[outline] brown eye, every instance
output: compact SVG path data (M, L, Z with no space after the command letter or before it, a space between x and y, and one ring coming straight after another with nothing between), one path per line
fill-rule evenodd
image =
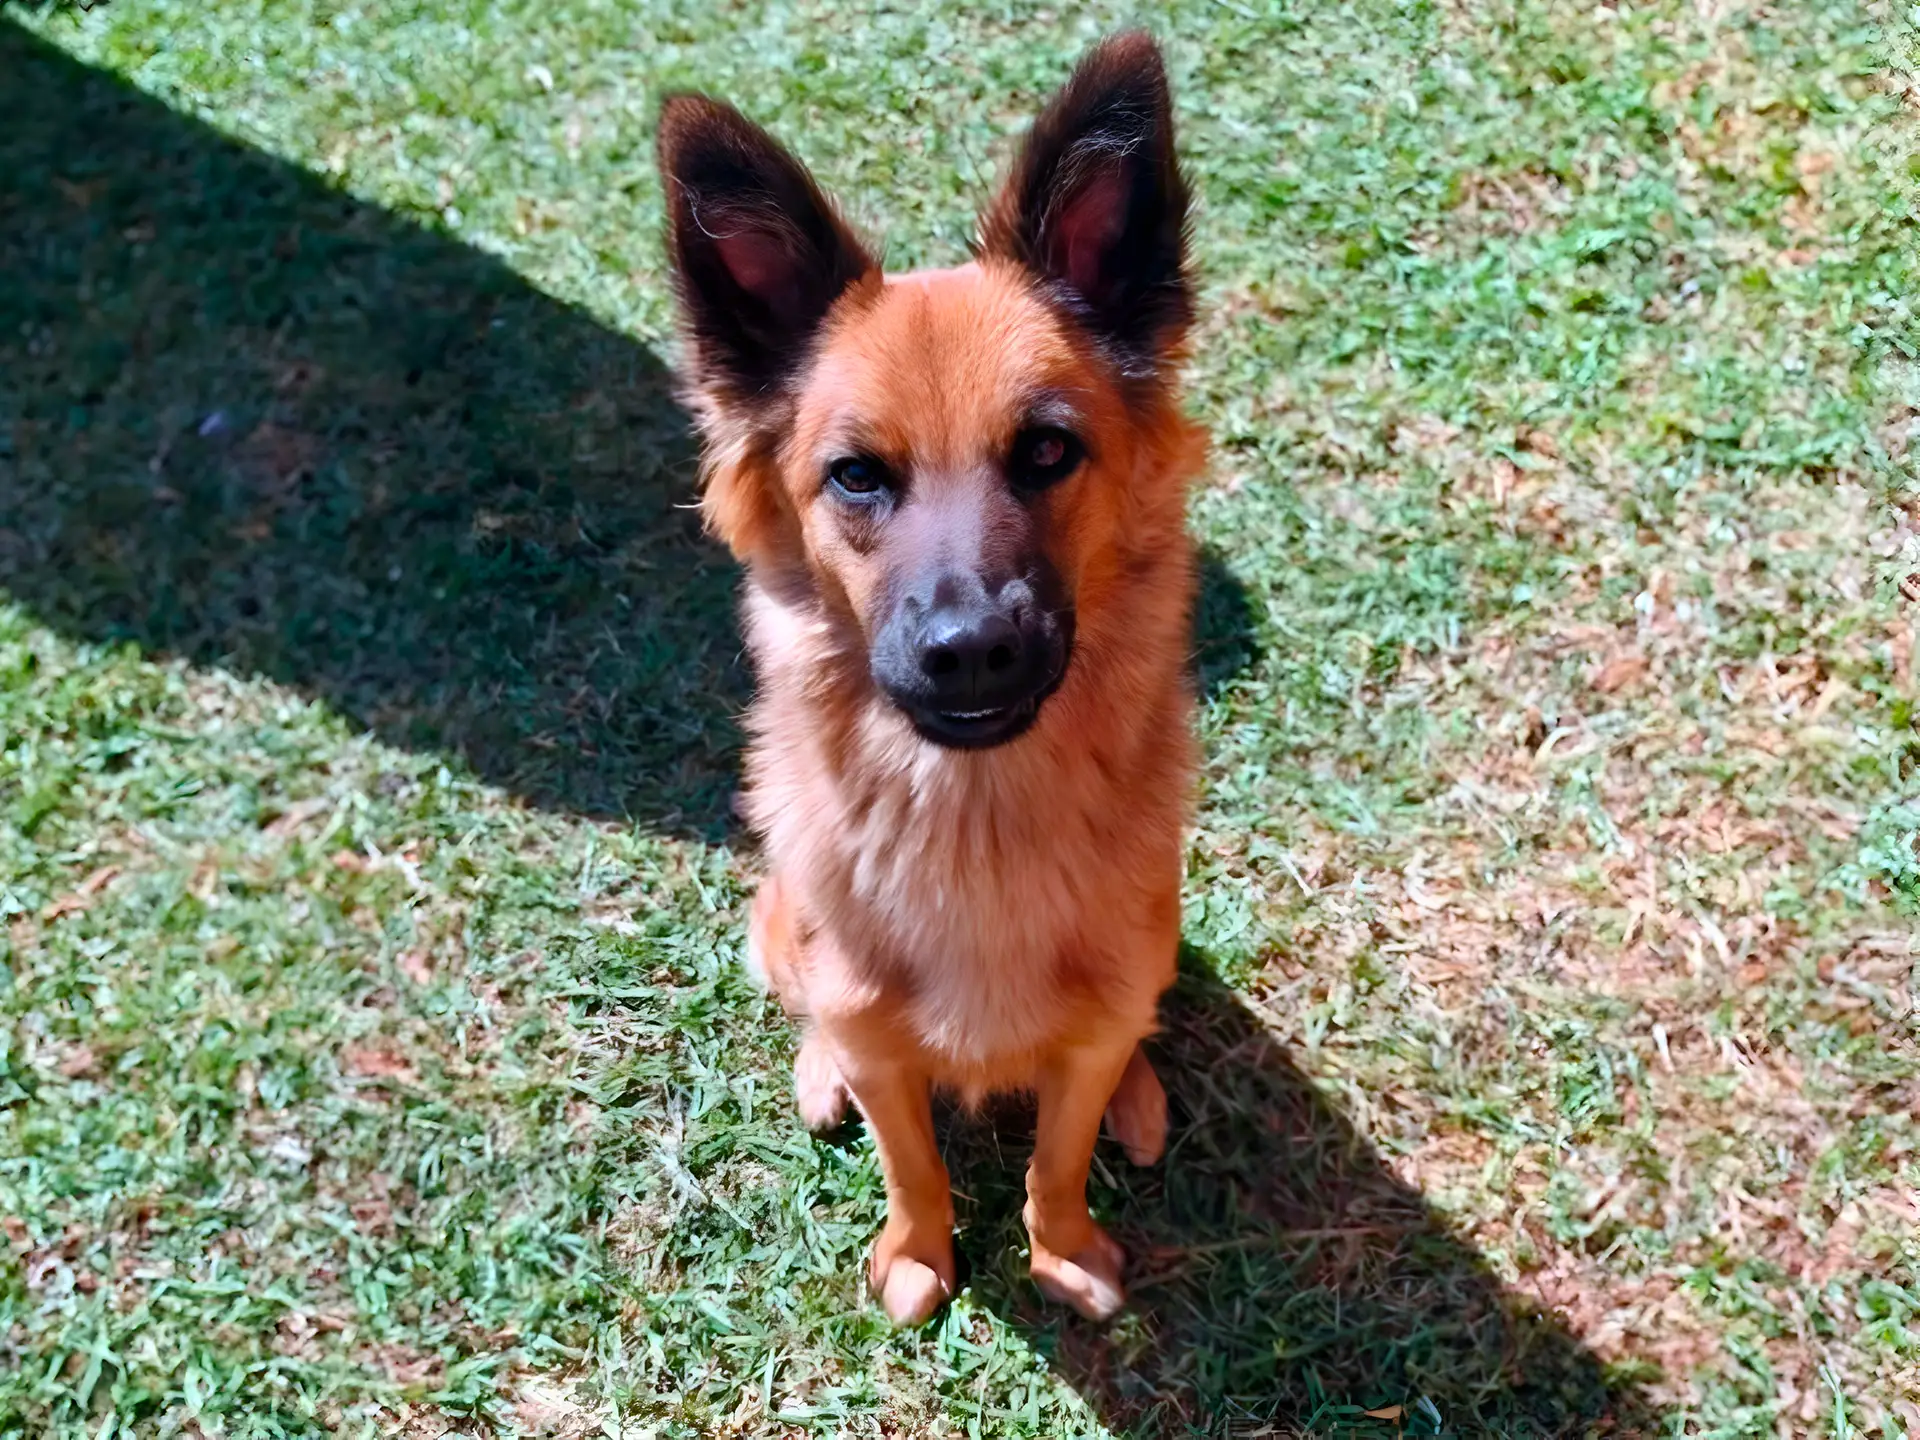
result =
M889 486L888 472L882 463L872 458L855 456L838 459L829 466L828 477L830 485L846 499L866 503L884 494Z
M1084 448L1076 437L1069 432L1055 427L1035 427L1021 432L1016 438L1009 466L1010 478L1016 487L1029 491L1042 490L1064 479L1076 469L1084 457Z

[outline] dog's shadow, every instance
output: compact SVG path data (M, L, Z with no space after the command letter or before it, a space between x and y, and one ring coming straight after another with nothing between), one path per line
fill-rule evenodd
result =
M502 262L334 189L307 172L227 139L0 22L0 91L18 98L0 138L0 587L44 622L71 634L270 678L302 690L394 746L464 757L474 774L539 806L705 838L725 830L745 681L733 616L734 566L697 525L694 444L663 367L647 348L539 292Z
M1320 1092L1238 998L1190 954L1150 1049L1169 1094L1173 1127L1165 1161L1150 1170L1133 1169L1110 1141L1101 1141L1092 1193L1096 1208L1130 1252L1129 1309L1104 1328L1075 1319L1042 1302L1024 1271L1020 1189L1032 1119L1013 1106L984 1117L944 1116L941 1135L956 1186L963 1264L975 1298L1023 1330L1114 1431L1131 1435L1620 1435L1650 1430L1651 1414L1633 1382L1613 1375L1561 1327L1504 1292L1483 1258L1454 1235Z

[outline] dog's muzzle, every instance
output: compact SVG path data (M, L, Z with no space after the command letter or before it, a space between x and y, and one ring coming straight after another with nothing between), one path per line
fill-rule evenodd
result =
M952 748L988 748L1014 739L1034 723L1045 700L1064 680L1071 654L1071 611L1044 604L1035 578L1020 578L992 588L974 576L947 574L920 594L908 593L900 599L875 645L872 678L928 741Z

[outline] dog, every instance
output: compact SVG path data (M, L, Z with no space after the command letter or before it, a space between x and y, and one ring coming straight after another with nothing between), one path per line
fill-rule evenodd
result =
M758 691L749 713L743 813L770 863L750 913L749 958L801 1030L795 1088L805 1124L827 1131L856 1105L876 1140L889 1209L869 1262L870 1285L893 1323L921 1324L953 1293L951 1190L931 1121L931 1093L1031 1092L1037 1120L1024 1209L1034 1279L1044 1293L1097 1320L1121 1306L1123 1251L1089 1215L1085 1184L1102 1119L1136 1164L1156 1163L1166 1144L1166 1096L1141 1047L1176 969L1184 847L1196 762L1187 660L1194 563L1183 511L1206 441L1182 411L1177 377L1194 308L1186 251L1188 206L1162 56L1149 36L1132 32L1099 43L1039 115L981 223L971 264L889 276L795 157L731 106L697 94L668 97L657 130L689 407L704 439L702 513L744 566L742 618Z

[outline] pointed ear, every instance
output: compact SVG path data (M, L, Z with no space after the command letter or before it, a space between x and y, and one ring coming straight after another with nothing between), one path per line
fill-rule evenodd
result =
M799 361L831 305L851 283L878 267L797 159L765 132L728 105L699 96L678 94L664 102L656 151L666 195L668 247L699 385L743 399L775 387Z
M1185 271L1186 186L1177 164L1168 84L1159 50L1149 35L1133 31L1108 39L1091 51L1037 119L1004 186L982 219L980 250L1024 265L1078 305L1092 329L1117 349L1129 373L1149 373L1179 347L1192 313L1191 287Z

